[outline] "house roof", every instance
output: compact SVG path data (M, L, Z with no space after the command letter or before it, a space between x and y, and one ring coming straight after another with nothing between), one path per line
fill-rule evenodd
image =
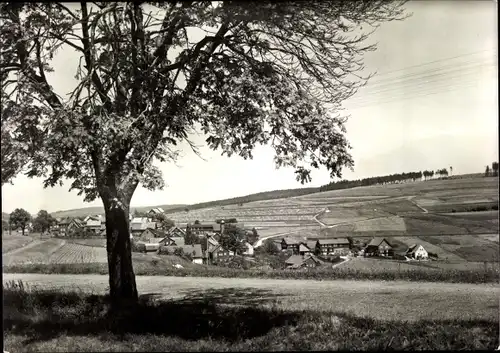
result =
M171 252L175 251L176 248L182 248L184 253L190 255L194 258L203 258L203 252L200 244L196 244L194 245L171 246L165 246L164 249L166 249Z
M300 245L299 243L299 252L304 251L309 251L312 249L305 244L301 243Z
M81 220L77 218L72 219L69 223L73 223L79 226L83 226L84 224L85 223Z
M134 217L131 221L131 223L145 223L149 222L149 219L146 217Z
M147 212L150 213L154 213L158 214L160 213L164 213L164 212L163 208L157 207L158 208L153 208L149 211Z
M182 237L170 237L170 239L172 239L178 247L179 246L183 246L185 243L185 239Z
M183 234L185 234L185 231L177 226L174 226L170 228L170 230L169 228L167 232L170 234L171 234L176 230L180 231Z
M312 241L312 240L308 241L307 240L306 245L307 247L312 250L313 249L316 247L317 241L317 240Z
M149 230L155 237L160 238L164 238L168 236L168 233L165 231L161 229L157 229L149 228L149 227L145 230Z
M288 245L297 245L301 242L300 241L294 238L283 238L282 241L286 241L284 242Z
M305 256L297 255L293 255L285 261L286 264L294 268L299 267L306 261L310 259L317 263L321 263L321 262L316 256L312 255L308 254L310 255L303 255Z
M328 238L324 239L318 239L318 241L320 245L335 244L349 244L349 240L346 238Z
M220 245L219 244L219 242L212 236L208 236L207 239L208 243L214 246Z
M303 256L299 255L293 255L291 256L284 262L288 265L293 265L302 264L304 260L303 261Z
M412 254L416 252L421 245L419 244L414 244L410 246L407 251L406 254ZM425 251L425 248L424 249Z
M384 240L390 245L390 243L384 238L374 238L366 245L369 246L374 246L378 247Z

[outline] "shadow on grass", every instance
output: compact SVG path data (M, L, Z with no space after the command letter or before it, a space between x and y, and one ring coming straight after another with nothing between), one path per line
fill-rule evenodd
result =
M72 336L100 335L106 333L121 334L146 334L174 336L189 340L195 340L203 338L223 339L229 341L234 341L266 335L274 327L296 325L300 317L297 313L286 313L281 310L259 308L259 304L272 302L276 297L265 291L258 291L250 288L203 291L196 291L179 300L155 301L162 294L156 293L141 296L139 304L122 311L111 314L108 296L50 291L37 291L33 292L4 289L4 329L14 334L26 335L31 338L25 344L41 341L46 341L61 335Z

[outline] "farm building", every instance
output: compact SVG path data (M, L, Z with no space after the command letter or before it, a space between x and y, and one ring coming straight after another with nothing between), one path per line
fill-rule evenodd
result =
M210 243L209 242L206 254L207 263L210 264L219 260L225 259L229 257L234 255L234 253L224 248L218 243L214 245Z
M428 253L422 245L418 244L413 244L415 245L410 246L407 251L405 255L406 256L413 259L419 260L428 259L429 256Z
M317 245L322 255L344 255L350 252L350 241L346 238L330 238L328 239L320 239L317 241Z
M203 264L203 258L204 258L201 246L200 244L196 244L194 245L172 246L162 246L161 248L163 252L167 252L173 254L180 250L175 250L178 249L182 249L182 252L187 255L191 258L193 263L199 264Z
M281 242L281 249L284 250L292 250L293 255L294 254L298 254L299 252L299 246L301 242L299 240L292 238L283 238Z
M388 241L384 238L373 238L367 245L365 249L364 255L367 256L393 256L394 254L394 250L393 248Z
M294 269L306 267L307 268L313 268L320 265L322 263L316 256L308 254L303 256L299 255L293 255L285 261L285 265L286 264L288 269Z

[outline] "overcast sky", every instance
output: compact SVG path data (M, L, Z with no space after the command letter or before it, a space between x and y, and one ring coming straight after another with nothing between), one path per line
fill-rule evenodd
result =
M345 170L342 178L349 179L453 166L453 174L482 172L486 165L498 159L497 9L494 1L414 1L405 6L414 15L404 21L383 24L373 36L372 41L378 42L378 50L366 54L365 63L367 70L378 73L367 86L345 103L346 112L351 115L347 125L347 136L353 148L352 153L355 163L354 171ZM177 165L169 164L160 165L168 188L153 192L138 187L132 200L132 206L144 206L164 204L187 204L239 196L263 191L303 187L296 180L292 169L274 169L272 149L259 146L255 151L253 160L246 161L237 156L228 158L206 148L201 149L205 162L187 149ZM12 185L2 186L2 210L7 213L21 206L33 214L42 209L52 211L102 205L100 199L88 204L75 191L69 192L67 186L44 189L41 180L18 176ZM50 76L50 83L58 90L68 91L76 71L65 53L60 53L53 64L57 71ZM320 186L330 181L329 174L325 169L313 170L313 182L305 186ZM202 135L193 139L200 144L205 140Z

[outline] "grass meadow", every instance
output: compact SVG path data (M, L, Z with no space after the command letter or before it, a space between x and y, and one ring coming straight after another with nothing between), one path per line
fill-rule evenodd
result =
M383 304L390 290L368 296L364 293L337 297L325 292L324 301L316 295L295 299L303 305L301 310L285 296L253 288L232 288L205 290L191 290L178 298L160 300L149 294L142 295L139 303L125 311L112 312L106 295L78 290L30 289L21 282L11 282L4 285L4 351L49 351L53 352L78 351L260 351L274 350L285 351L310 350L491 350L496 348L498 336L498 318L490 313L485 316L475 313L470 316L463 315L460 300L451 301L448 293L425 303L417 298L406 308L407 296L396 292L391 295L391 302L402 300L402 305ZM418 313L433 311L434 307L447 312L446 316L420 317ZM377 312L393 313L377 319ZM380 310L372 311L366 309L376 307L382 301ZM449 316L450 312L461 313L459 317ZM313 304L324 303L321 308Z

